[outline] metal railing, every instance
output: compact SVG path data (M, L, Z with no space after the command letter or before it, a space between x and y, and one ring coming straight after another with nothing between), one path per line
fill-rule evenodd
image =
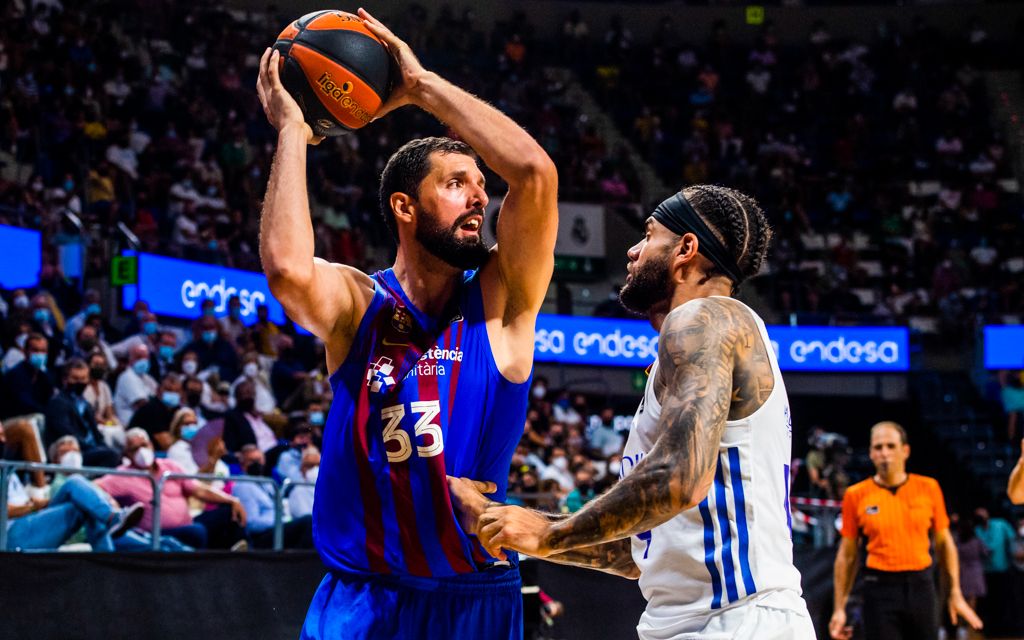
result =
M147 478L153 492L152 508L152 551L160 551L162 538L161 532L162 494L165 484L172 480L197 480L207 482L244 482L267 485L271 485L275 507L273 543L273 550L278 551L283 550L284 501L295 488L301 486L315 486L314 482L285 479L280 485L273 478L257 476L221 476L209 474L189 474L165 472L157 478L147 471L115 469L96 467L69 467L53 464L7 461L0 461L0 551L6 550L7 540L7 522L8 490L10 474L18 470L33 471L42 471L50 473L78 474L89 477L111 475Z
M150 482L154 496L154 508L156 508L157 482L150 473L142 470L127 470L98 467L70 467L54 464L12 461L0 461L0 551L6 551L7 545L8 502L10 474L18 470L33 471L41 471L51 473L78 474L89 477L111 475L146 478Z

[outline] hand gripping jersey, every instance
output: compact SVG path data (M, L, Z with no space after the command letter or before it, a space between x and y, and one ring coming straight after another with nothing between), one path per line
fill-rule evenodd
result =
M753 315L769 353L774 376L774 387L766 403L746 419L727 422L719 447L718 461L712 488L701 503L648 532L632 538L633 559L641 570L639 584L648 605L638 627L641 638L669 638L704 628L709 619L722 610L756 601L778 609L798 611L804 616L808 614L801 595L800 574L793 564L789 488L792 433L788 400L778 364L763 322L751 309L744 307ZM634 419L622 460L622 476L628 475L655 443L661 408L654 391L657 362L650 372L645 393Z
M499 488L495 500L504 500L511 457L522 434L527 409L529 381L516 385L504 379L494 362L486 330L478 272L467 272L442 320L427 317L410 303L392 270L374 273L375 291L346 359L329 379L335 396L324 426L322 461L316 487L313 513L315 545L328 569L357 574L391 574L397 576L446 577L475 572L492 562L473 537L465 535L454 516L445 474L495 482Z

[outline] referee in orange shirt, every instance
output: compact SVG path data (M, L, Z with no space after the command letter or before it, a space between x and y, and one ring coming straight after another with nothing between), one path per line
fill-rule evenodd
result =
M960 589L958 553L949 531L949 521L940 487L934 479L905 472L910 451L905 430L895 422L880 422L871 428L870 458L877 470L874 476L850 487L844 495L842 510L842 537L834 568L834 611L829 624L829 633L834 640L845 640L852 637L853 627L847 624L846 606L857 570L858 537L867 537L867 559L863 593L864 597L863 620L866 640L936 640L939 626L938 603L933 574L929 532L934 532L935 552L949 588L948 611L954 623L961 617L976 630L982 627L981 621L962 596Z

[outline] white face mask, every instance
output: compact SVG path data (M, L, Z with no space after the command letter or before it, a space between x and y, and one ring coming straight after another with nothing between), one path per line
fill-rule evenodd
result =
M618 476L621 470L621 462L615 461L608 464L608 469L609 473L613 475Z
M198 362L195 360L185 360L182 364L182 369L185 374L189 376L194 376L198 368Z
M140 447L135 453L132 458L133 464L141 469L147 469L151 467L154 461L154 452L152 448L148 447Z
M59 458L59 464L66 467L79 468L83 467L83 460L81 452L72 450L65 453Z
M256 363L251 362L244 365L243 370L245 376L251 378L255 377L258 373L259 369Z
M304 476L306 480L315 483L318 477L319 465L310 468L306 470Z
M561 470L566 470L568 466L568 462L567 458L563 457L557 457L552 459L552 464L557 468Z
M533 387L532 392L534 398L539 400L544 398L547 391L545 387L541 385L536 385L538 386Z

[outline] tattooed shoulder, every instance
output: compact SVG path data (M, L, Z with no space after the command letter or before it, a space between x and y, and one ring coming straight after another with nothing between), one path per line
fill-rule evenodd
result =
M686 359L691 364L732 364L732 392L728 415L729 420L742 419L752 414L766 402L774 387L774 376L766 345L752 314L738 302L720 298L700 298L677 307L666 318L661 330L659 350L659 367L655 383L656 396L663 404L668 381L675 379L676 370ZM710 343L723 348L717 354L707 353L704 346Z

